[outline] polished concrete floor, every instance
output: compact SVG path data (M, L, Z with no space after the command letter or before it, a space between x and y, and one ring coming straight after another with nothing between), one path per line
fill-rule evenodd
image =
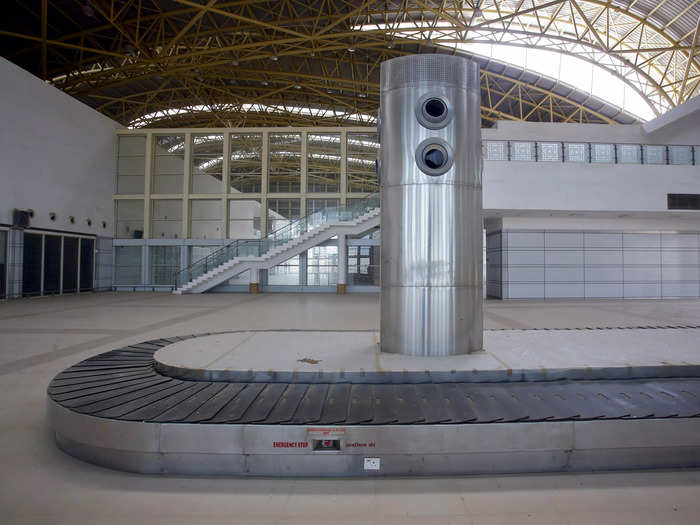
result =
M507 380L514 375L519 379L524 372L530 378L547 378L551 371L605 371L623 379L643 368L645 377L662 375L672 366L700 366L700 328L682 328L571 330L501 330L484 332L484 350L477 353L438 357L422 357L380 352L378 331L246 331L209 335L186 340L164 347L153 356L161 364L179 369L217 371L219 378L232 371L237 372L267 374L271 371L293 374L325 375L331 374L362 382L366 373L381 373L404 381L408 372L421 381L430 373L436 378L460 371L469 372L468 380Z
M650 524L697 523L700 512L700 470L673 471L357 480L311 480L204 478L143 476L102 469L69 457L55 447L47 427L44 412L45 388L54 374L88 356L120 346L162 336L230 330L299 328L376 330L378 326L378 295L233 295L105 294L19 300L0 303L0 454L0 523L131 523L258 523L281 524L348 523L483 524L511 523L594 524L619 523ZM486 328L544 328L700 324L700 301L679 301L487 302Z

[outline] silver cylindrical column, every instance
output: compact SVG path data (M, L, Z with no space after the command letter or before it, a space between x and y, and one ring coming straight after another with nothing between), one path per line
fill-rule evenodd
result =
M479 70L478 63L456 56L433 54L401 57L384 62L381 67L380 141L381 201L381 351L419 356L445 356L480 351L483 345L482 286L482 246L481 125Z

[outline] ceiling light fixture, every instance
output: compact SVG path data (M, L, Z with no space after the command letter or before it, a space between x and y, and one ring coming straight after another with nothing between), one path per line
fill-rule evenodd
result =
M270 60L274 61L278 61L278 56L274 55L269 56Z

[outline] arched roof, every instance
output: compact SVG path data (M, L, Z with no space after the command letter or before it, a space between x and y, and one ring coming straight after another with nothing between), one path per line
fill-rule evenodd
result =
M156 0L7 0L2 6L0 36L4 56L127 126L190 126L341 124L372 123L378 104L378 72L381 61L407 53L459 53L475 57L482 65L482 113L485 126L498 119L541 121L628 123L662 113L700 93L700 0L379 0Z

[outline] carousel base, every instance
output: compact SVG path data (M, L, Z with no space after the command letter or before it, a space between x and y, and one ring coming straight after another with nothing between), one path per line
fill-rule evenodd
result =
M643 372L636 378L619 379L602 367L587 375L594 379L522 380L533 375L525 373L518 382L505 370L497 372L509 380L465 381L459 374L443 379L440 374L404 375L404 370L357 371L357 375L315 376L270 376L266 381L254 368L249 379L171 377L162 370L169 352L170 366L185 354L198 355L194 349L210 347L211 337L225 338L233 334L210 334L157 340L109 351L88 359L58 374L47 388L50 423L59 447L73 456L103 466L140 473L265 476L364 476L502 473L700 467L700 380L693 365L671 364L669 370L650 363L629 369ZM309 332L300 344L293 333L286 333L286 348L308 348ZM451 374L453 365L437 362L433 371ZM214 365L189 370L228 370ZM328 344L328 334L320 332L316 335ZM295 373L282 367L277 372Z

